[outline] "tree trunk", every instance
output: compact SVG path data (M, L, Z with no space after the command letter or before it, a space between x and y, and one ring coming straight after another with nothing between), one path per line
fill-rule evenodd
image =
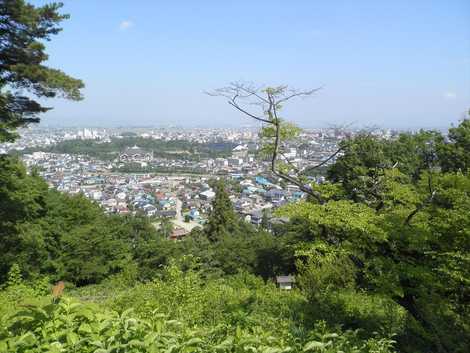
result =
M434 338L433 343L437 353L446 353L450 352L447 348L442 341L438 332L435 328L433 324L427 320L422 314L418 308L415 298L410 294L406 294L402 297L394 298L395 302L405 309L425 330L431 333Z

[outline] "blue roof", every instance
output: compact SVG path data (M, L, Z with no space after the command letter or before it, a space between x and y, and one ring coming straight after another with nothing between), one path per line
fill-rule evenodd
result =
M265 178L260 176L256 176L255 178L255 182L262 185L271 185L271 183Z

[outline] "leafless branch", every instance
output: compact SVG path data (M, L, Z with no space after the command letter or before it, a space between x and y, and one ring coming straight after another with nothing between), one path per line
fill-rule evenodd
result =
M253 114L242 108L238 105L234 99L230 100L227 102L238 110L252 118L259 121L266 123L270 123L271 122L267 120L258 116L256 116Z
M287 157L283 152L279 152L279 153L283 158L283 160L287 162L296 173L300 173L301 172L295 164L288 158Z
M299 177L292 176L281 171L278 167L279 156L283 156L295 172L299 175L299 169L289 160L285 156L281 150L281 120L278 114L281 104L291 99L298 97L308 97L322 88L303 91L290 89L286 86L270 87L256 87L253 85L235 82L226 87L218 89L208 94L212 96L221 96L227 98L229 104L242 113L253 119L274 127L273 146L270 160L271 172L282 179L299 187L300 190L313 197L320 203L325 203L319 192L304 184ZM262 110L263 116L250 112L241 104L258 105ZM326 163L337 155L338 151L332 156L320 164L322 165ZM314 168L320 167L316 165Z
M305 91L290 90L291 94L288 95L283 98L278 100L277 103L278 104L282 104L282 103L295 97L305 97L310 96L323 88L324 87L319 87L314 89Z
M301 171L304 173L318 168L324 165L337 156L340 152L344 150L344 147L340 147L332 154L326 159L320 163L314 166L308 167Z

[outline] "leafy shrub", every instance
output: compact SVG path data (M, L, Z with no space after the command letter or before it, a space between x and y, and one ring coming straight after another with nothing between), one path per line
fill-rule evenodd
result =
M245 329L238 326L230 328L223 325L211 327L188 327L179 321L170 319L165 315L153 311L147 320L136 318L131 308L120 312L101 309L95 305L79 303L64 297L59 304L50 304L40 307L31 307L18 312L9 318L0 331L0 352L78 352L82 353L129 352L263 352L275 353L307 351L334 352L367 352L386 353L392 351L393 341L373 338L361 341L357 337L357 332L352 331L329 333L325 324L320 322L309 335L306 341L293 340L286 336L277 336L259 326Z
M10 310L0 315L0 352L78 352L82 353L129 352L265 352L273 353L292 352L368 352L385 353L392 352L394 343L391 339L379 337L375 334L367 335L357 330L342 330L338 327L332 328L322 321L311 323L303 316L308 300L298 291L283 291L255 276L243 273L230 277L209 280L202 277L191 258L186 258L184 264L173 262L163 270L162 277L151 282L127 288L123 286L112 289L113 281L108 282L109 288L104 288L104 284L82 288L72 291L77 295L84 295L85 302L79 298L63 297L56 303L51 303L51 298L32 293L18 302L10 301ZM90 300L89 293L110 294L107 299ZM3 297L10 289L0 292L0 305Z

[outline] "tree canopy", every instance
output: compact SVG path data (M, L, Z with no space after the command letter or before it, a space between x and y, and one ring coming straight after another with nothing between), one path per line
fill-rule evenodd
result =
M30 123L39 122L39 114L45 112L51 108L42 106L39 102L31 98L32 95L41 98L52 98L58 96L74 100L81 99L80 89L84 86L82 82L67 75L60 70L47 67L43 63L48 59L44 42L50 40L52 36L58 34L61 29L58 25L69 16L59 13L62 3L53 3L38 7L21 0L4 0L0 4L0 142L12 141L17 137L15 130Z
M228 193L225 189L224 181L220 180L215 182L214 181L215 197L212 203L212 207L205 230L207 235L210 240L215 241L226 235L238 233L240 220L233 210L233 206Z

